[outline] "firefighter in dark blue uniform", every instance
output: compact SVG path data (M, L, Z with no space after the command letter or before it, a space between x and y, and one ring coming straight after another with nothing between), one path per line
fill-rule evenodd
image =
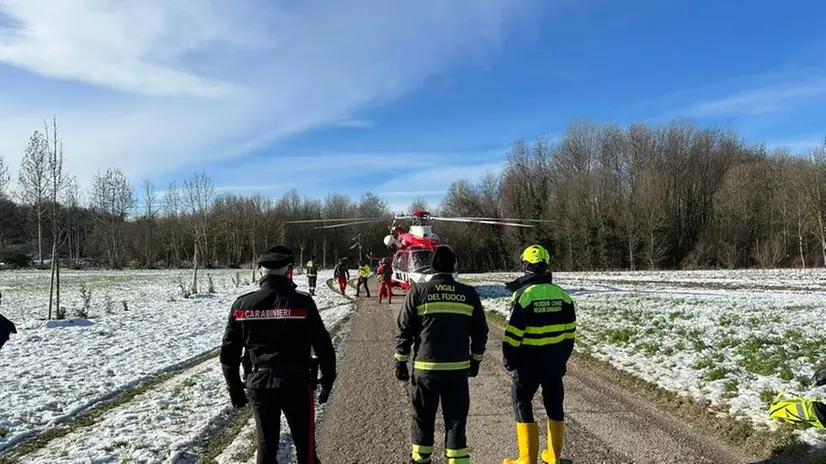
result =
M296 286L287 276L294 257L288 247L276 246L266 251L257 262L265 271L259 290L239 297L232 305L220 355L220 360L233 407L244 407L247 403L246 389L252 404L258 439L258 464L275 463L279 445L281 412L286 416L297 452L297 463L302 464L318 464L314 436L314 391L318 382L321 386L318 403L326 402L336 376L335 352L328 332L310 295L296 290ZM244 383L238 374L242 351L246 348L252 369ZM315 352L322 378L316 379L311 349Z
M432 255L431 267L435 273L430 281L416 284L411 288L399 313L396 355L396 377L403 381L411 380L413 411L411 463L430 463L433 451L436 413L441 401L445 424L445 454L447 464L466 464L470 462L466 433L466 422L469 409L469 391L468 378L477 376L487 342L488 326L480 299L474 288L456 281L453 276L456 266L456 258L449 246L439 246ZM406 366L412 356L413 371L412 379Z
M560 460L564 439L563 404L564 394L563 383L567 362L573 350L576 331L576 316L572 299L564 290L552 283L548 252L541 246L533 245L523 251L522 260L526 275L506 285L512 292L511 309L503 341L503 355L506 369L512 372L512 397L517 423L517 433L519 456L516 460L506 458L503 464L537 464L538 444L538 426L534 419L532 407L533 398L538 389L542 388L543 401L548 417L546 424L549 446L540 454L544 463L557 464Z

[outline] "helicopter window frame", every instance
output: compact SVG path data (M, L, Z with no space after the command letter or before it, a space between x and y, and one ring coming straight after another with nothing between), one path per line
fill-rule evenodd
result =
M407 270L407 265L408 261L407 257L408 253L407 252L397 253L393 263L393 268L399 271L406 272Z

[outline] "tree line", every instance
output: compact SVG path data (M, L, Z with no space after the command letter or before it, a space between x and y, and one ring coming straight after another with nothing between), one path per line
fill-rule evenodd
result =
M661 126L637 124L626 127L576 122L558 140L517 141L508 154L503 172L452 183L439 206L416 201L410 209L427 209L439 215L539 219L531 229L437 222L433 230L455 248L465 271L503 270L518 267L519 252L530 243L542 243L551 253L554 270L593 270L823 266L826 261L826 144L801 154L745 142L730 130L676 122ZM8 266L45 266L55 256L71 267L96 266L112 268L248 267L262 250L278 241L293 247L302 263L313 253L321 264L330 268L339 257L357 261L359 249L368 256L389 255L382 242L394 213L380 197L369 192L356 199L335 192L322 199L301 196L295 189L279 198L219 191L206 173L197 173L180 185L173 182L161 188L148 179L136 185L115 167L94 174L89 192L80 192L77 179L63 172L63 149L56 121L31 135L15 183L0 156L0 260ZM384 217L381 221L323 230L299 220Z

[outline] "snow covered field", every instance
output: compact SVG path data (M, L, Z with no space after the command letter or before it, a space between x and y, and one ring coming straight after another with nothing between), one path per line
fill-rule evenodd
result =
M0 272L0 289L3 293L2 313L17 324L18 332L0 351L0 393L4 407L0 412L0 450L77 413L102 400L154 377L179 364L215 350L219 346L230 304L238 295L256 289L250 282L250 271L240 272L240 283L236 285L236 270L210 271L215 293L200 293L191 298L183 298L178 283L191 275L185 271L68 272L63 275L63 302L71 317L72 309L82 307L79 291L82 282L93 293L87 324L56 325L41 320L46 313L48 273L28 272ZM79 428L27 457L27 462L119 462L126 457L135 462L159 462L173 458L178 451L193 447L197 439L228 410L229 405L217 359L213 357L199 363L104 413L93 425ZM315 300L328 328L349 315L355 307L351 301L329 290L324 283L328 276L322 272ZM298 276L296 280L300 288L306 288L306 278ZM206 274L202 274L202 292L209 288Z
M578 318L577 348L664 389L699 400L707 400L714 411L774 429L779 425L768 418L768 406L777 392L784 391L826 400L826 388L812 388L811 378L816 368L826 362L826 269L811 270L780 270L580 273L556 273L553 279L569 292L575 300ZM520 274L464 275L463 280L477 286L487 308L507 315L509 294L502 284ZM826 445L826 434L808 430L800 435L809 444Z

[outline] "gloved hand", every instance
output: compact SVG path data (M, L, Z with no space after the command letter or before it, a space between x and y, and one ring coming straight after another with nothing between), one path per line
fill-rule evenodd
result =
M396 378L400 381L408 381L410 378L409 373L406 362L396 361L395 374Z
M319 404L323 404L327 402L335 379L332 379L323 377L319 379L319 384L321 385L321 389L319 394L318 399Z
M243 385L235 385L230 387L229 388L229 392L232 406L236 408L242 408L247 405L248 401Z
M469 377L475 377L478 375L480 367L481 361L473 360L471 360L471 363Z
M516 368L515 364L511 361L506 358L504 360L504 366L507 371L511 372L515 370Z
M321 404L325 404L329 398L330 390L324 387L322 387L318 397L318 403Z

